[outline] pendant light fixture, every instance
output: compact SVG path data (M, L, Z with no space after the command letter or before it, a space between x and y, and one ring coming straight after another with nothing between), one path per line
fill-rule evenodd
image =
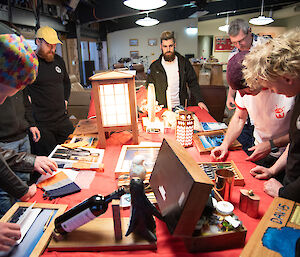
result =
M127 6L134 9L141 10L150 10L159 8L167 4L166 0L126 0L122 3Z
M228 33L229 25L229 13L227 13L226 22L226 24L222 26L220 26L217 28L221 31Z
M254 25L266 25L272 23L274 20L270 17L265 17L263 14L264 0L262 0L261 11L260 15L259 17L250 19L249 22L250 23Z
M220 31L228 33L229 25L229 14L231 14L232 12L232 14L236 13L236 10L232 10L234 11L229 11L218 13L216 14L218 15L222 15L226 14L227 15L226 18L226 24L219 27L218 28Z
M135 23L141 26L153 26L158 24L159 22L159 20L152 18L148 16L148 14L147 12L147 16L144 18L137 20Z

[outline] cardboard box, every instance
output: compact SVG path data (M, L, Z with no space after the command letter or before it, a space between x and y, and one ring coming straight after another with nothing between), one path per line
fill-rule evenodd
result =
M272 203L256 228L250 239L247 243L240 256L243 257L259 257L263 256L274 257L278 257L283 256L278 252L270 249L266 246L263 245L263 238L267 231L274 230L278 233L274 239L270 238L270 234L266 235L268 236L271 243L278 248L280 245L284 248L285 256L293 256L288 254L287 255L288 250L286 246L286 241L291 241L292 238L288 238L288 236L285 231L286 228L294 228L300 231L300 203L293 202L293 201L278 197L276 197Z
M200 218L207 202L214 184L182 146L176 141L164 139L157 158L150 180L150 185L156 197L157 202L161 212L165 220L169 230L172 235L182 237L189 252L202 251L208 251L219 250L228 248L241 247L244 243L247 230L243 227L237 231L232 231L210 235L192 236L194 232L196 225ZM222 198L215 192L216 200L222 200Z

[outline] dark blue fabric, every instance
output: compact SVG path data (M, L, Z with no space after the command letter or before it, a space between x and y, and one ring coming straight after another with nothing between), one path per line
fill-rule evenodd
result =
M76 183L72 182L72 183L66 185L62 187L56 189L50 190L44 192L44 198L54 199L60 197L61 197L75 193L80 192L81 190L81 189Z

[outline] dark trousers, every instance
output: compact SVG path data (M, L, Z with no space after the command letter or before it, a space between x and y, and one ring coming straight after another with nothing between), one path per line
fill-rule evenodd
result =
M37 126L40 131L41 135L41 139L37 142L33 142L31 138L32 148L32 153L39 156L48 156L56 146L56 145L64 143L64 142L72 132L73 132L74 128L70 120L66 116L66 118L54 124L37 123Z

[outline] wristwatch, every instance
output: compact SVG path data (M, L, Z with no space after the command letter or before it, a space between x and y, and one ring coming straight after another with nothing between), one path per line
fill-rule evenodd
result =
M278 152L279 150L280 149L276 146L275 145L272 139L270 140L269 140L271 147L271 152L274 153Z

